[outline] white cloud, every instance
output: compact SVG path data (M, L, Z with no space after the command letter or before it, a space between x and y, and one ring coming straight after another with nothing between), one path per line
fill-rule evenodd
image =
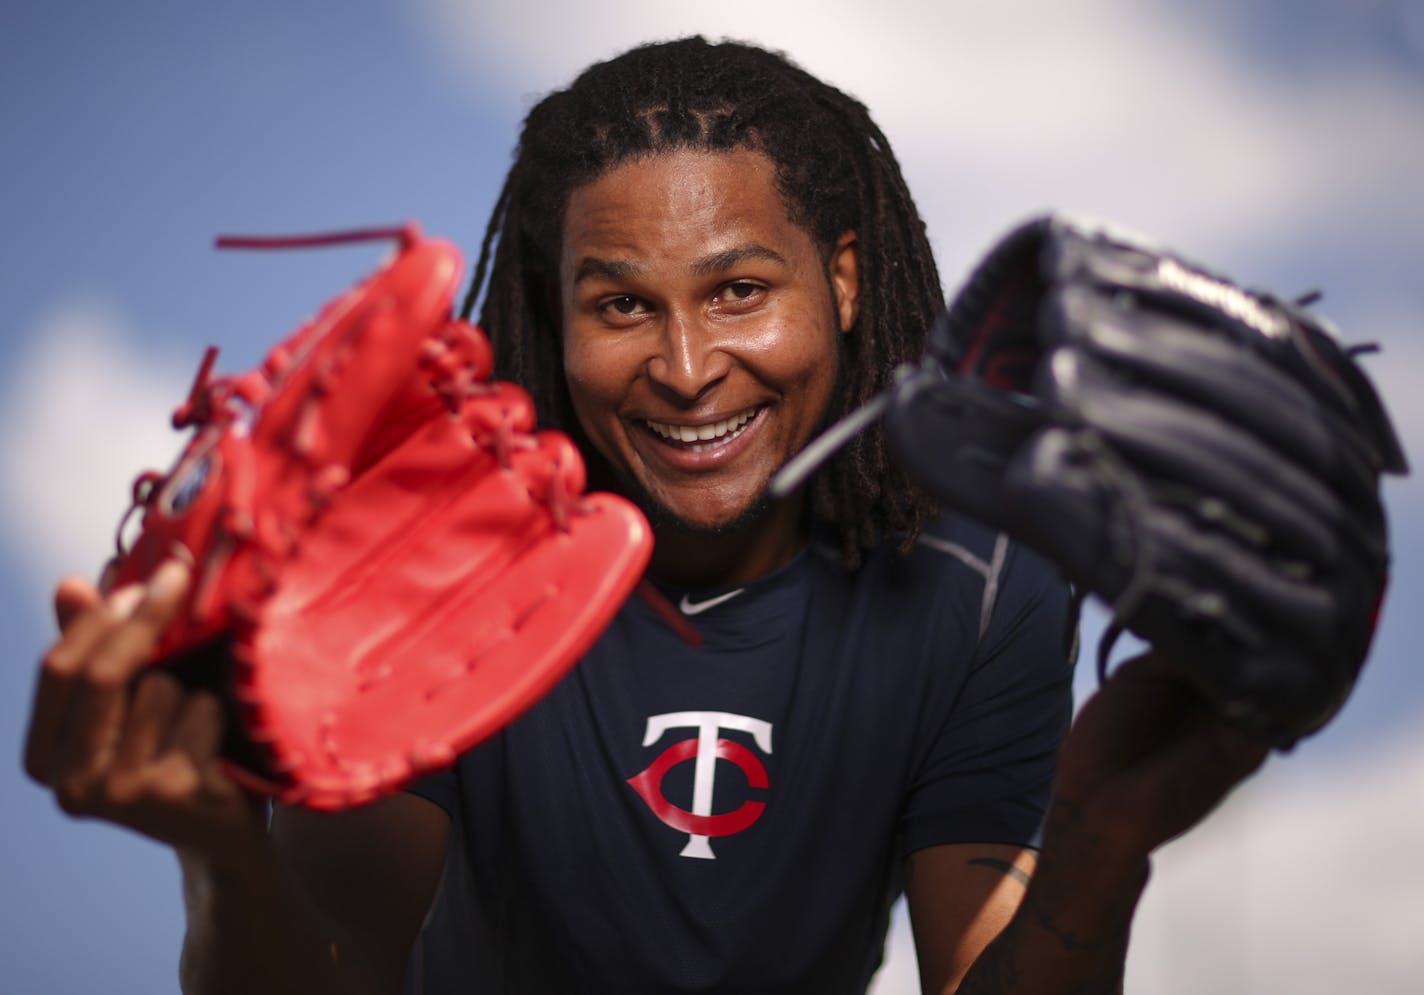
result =
M0 503L7 542L16 550L42 592L64 572L94 575L113 549L115 528L128 503L131 482L140 469L169 466L183 439L169 427L168 416L187 391L196 363L138 349L114 307L93 301L71 301L57 306L23 339L29 346L16 356L0 398Z
M478 92L501 91L523 100L566 83L584 65L641 41L692 32L743 37L785 50L809 69L864 99L893 141L927 218L948 274L960 269L1019 216L1047 205L1088 211L1160 236L1191 254L1230 258L1242 246L1285 245L1335 218L1356 226L1424 224L1424 199L1404 196L1424 172L1424 88L1377 63L1322 63L1286 82L1223 43L1220 23L1192 6L1095 0L1058 4L1008 0L994 4L888 0L872 5L841 2L767 4L756 0L727 0L714 6L661 4L646 0L569 7L551 0L531 0L498 13L458 0L425 0L420 6L436 52Z
M1424 866L1414 856L1424 823L1424 795L1410 787L1424 783L1424 737L1412 732L1343 765L1292 766L1290 758L1279 759L1200 830L1171 845L1160 855L1135 930L1128 989L1173 995L1204 992L1324 994L1346 991L1393 995L1415 992L1424 967L1417 926L1424 921Z

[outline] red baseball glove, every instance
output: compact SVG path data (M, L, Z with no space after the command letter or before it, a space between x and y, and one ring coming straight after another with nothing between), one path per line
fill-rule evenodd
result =
M195 578L184 610L163 637L158 659L189 681L216 684L229 703L234 733L226 750L239 781L288 802L336 810L386 795L496 731L549 690L588 648L639 579L651 552L651 530L634 506L611 494L586 494L582 458L564 434L535 430L532 402L520 387L488 382L492 351L479 329L450 315L462 264L457 249L408 227L304 238L219 240L228 247L284 247L393 237L399 249L373 276L335 299L247 374L211 379L216 350L209 348L187 401L174 414L174 426L197 429L170 474L140 474L131 511L142 509L141 534L125 549L121 524L118 553L105 570L106 590L144 579L168 556L190 561Z

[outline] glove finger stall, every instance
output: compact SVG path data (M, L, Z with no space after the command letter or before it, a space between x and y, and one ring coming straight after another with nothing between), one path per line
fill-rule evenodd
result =
M1122 609L1132 630L1167 652L1186 660L1198 686L1219 701L1254 700L1269 690L1285 694L1287 689L1242 684L1247 661L1268 657L1275 661L1253 672L1262 681L1265 674L1284 675L1285 661L1295 661L1288 683L1293 703L1277 700L1272 707L1277 715L1288 710L1292 717L1281 729L1317 722L1337 701L1334 690L1353 681L1361 634L1349 624L1368 610L1358 596L1371 588L1364 565L1351 558L1329 577L1304 577L1287 564L1271 561L1233 536L1157 500L1135 479L1105 469L1104 460L1113 460L1095 440L1086 445L1083 434L1056 427L1038 434L1007 467L1004 500L1021 540L1060 565L1067 577ZM1293 739L1278 731L1270 737L1283 746Z
M1204 334L1174 314L1156 311L1139 298L1110 295L1083 284L1070 284L1049 295L1044 306L1045 339L1069 343L1126 383L1139 383L1245 427L1308 472L1338 488L1350 501L1373 501L1379 469L1364 456L1370 449L1366 439L1332 409L1260 356L1240 348L1223 335Z
M1055 352L1043 370L1041 393L1064 410L1067 421L1096 430L1135 470L1148 478L1180 482L1183 495L1193 495L1208 515L1215 509L1241 523L1243 531L1258 531L1260 547L1327 565L1340 554L1341 539L1373 545L1328 487L1214 412L1184 404L1171 397L1123 385L1086 357L1066 349Z

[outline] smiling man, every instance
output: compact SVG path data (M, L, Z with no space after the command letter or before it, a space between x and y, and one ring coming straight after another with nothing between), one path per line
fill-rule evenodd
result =
M1071 670L1062 645L1066 591L1034 558L970 523L942 520L890 462L877 433L858 441L805 495L769 500L768 480L830 420L887 386L897 365L917 357L942 296L922 226L887 144L859 104L766 51L695 39L641 49L594 68L532 110L486 244L498 241L480 320L494 340L498 374L528 385L544 421L574 433L589 460L591 477L639 502L655 525L652 581L700 630L692 646L643 599L631 600L569 680L497 740L415 791L449 812L464 869L452 872L422 946L426 988L440 992L468 977L503 978L516 991L863 990L879 962L889 909L908 865L924 878L943 860L951 884L913 897L929 987L955 983L1020 897L1069 712Z
M1154 846L1198 820L1262 755L1224 733L1199 704L1149 665L1119 677L1085 712L1054 777L1071 710L1065 587L1047 567L1000 534L938 512L890 460L881 433L867 432L831 461L803 495L770 501L767 481L826 424L888 386L898 365L918 358L942 294L924 229L887 142L861 104L768 51L690 39L640 48L593 68L531 110L469 293L495 346L499 375L527 386L545 423L571 432L587 457L591 478L638 501L654 523L653 596L632 598L574 672L519 720L410 792L337 816L279 808L270 821L221 773L218 705L154 671L130 694L112 675L137 670L179 600L185 578L171 570L120 602L71 581L57 595L64 632L43 678L80 689L64 700L125 711L121 744L95 743L78 714L44 724L55 736L31 744L31 773L58 789L67 808L132 826L175 847L184 868L189 927L181 972L189 992L626 992L864 991L880 961L891 902L907 893L925 990L985 993L1113 991L1119 986L1128 927Z

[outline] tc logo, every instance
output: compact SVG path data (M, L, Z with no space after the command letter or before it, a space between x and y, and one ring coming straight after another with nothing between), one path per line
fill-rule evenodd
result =
M733 835L751 826L765 810L765 802L747 800L730 812L713 815L713 796L718 758L732 762L741 770L750 788L765 789L769 786L766 768L754 752L735 741L719 737L720 730L729 729L749 733L762 753L772 753L772 723L745 716L721 712L686 711L649 716L642 746L652 746L670 729L695 728L698 735L672 744L642 771L627 781L662 822L690 836L680 856L715 860L709 837ZM667 799L661 786L670 770L687 760L694 760L692 811L680 808Z

